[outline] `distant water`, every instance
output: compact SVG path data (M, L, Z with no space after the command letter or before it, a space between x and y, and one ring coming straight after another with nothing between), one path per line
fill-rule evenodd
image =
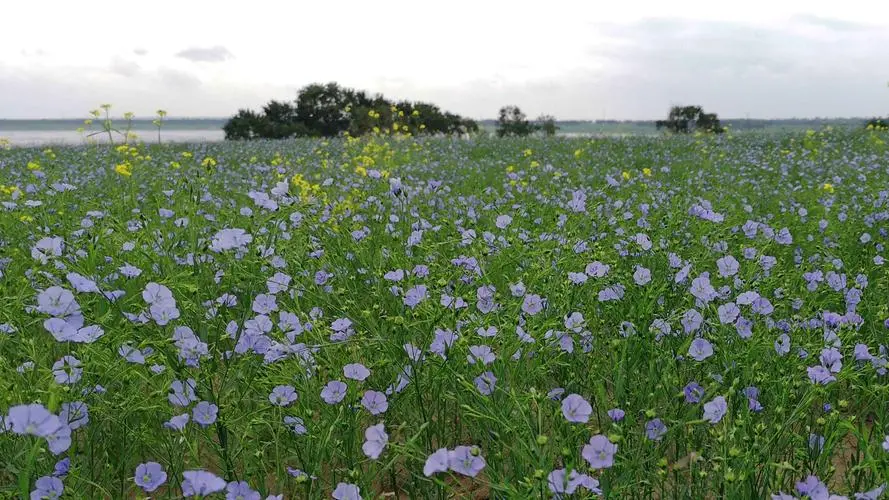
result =
M9 139L12 145L21 146L70 145L84 144L84 138L74 130L0 130L0 138ZM177 142L184 143L215 142L224 140L224 132L220 129L196 129L174 130L161 130L161 142ZM157 143L157 131L137 131L136 134L139 140L146 143ZM107 142L108 138L103 133L92 137L99 142ZM121 136L114 135L115 142L120 142Z

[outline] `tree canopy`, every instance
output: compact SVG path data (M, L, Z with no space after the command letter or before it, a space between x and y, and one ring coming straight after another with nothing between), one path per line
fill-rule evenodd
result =
M667 120L657 120L656 125L657 129L666 129L673 133L690 133L695 131L713 133L722 133L726 130L721 124L715 113L704 113L702 106L673 106L670 111Z
M396 102L387 99L380 94L371 95L364 91L343 87L334 82L325 84L315 83L306 86L299 90L295 102L271 101L264 106L261 113L245 109L240 110L223 127L226 140L246 140L264 138L275 139L295 137L332 137L344 134L358 136L370 133L395 133L416 135L427 134L465 134L479 131L476 121L448 112L444 112L436 105L423 102L400 101Z
M499 116L497 122L497 128L496 133L498 137L513 136L526 136L531 134L536 130L536 126L530 122L518 106L511 105L502 107L499 111Z

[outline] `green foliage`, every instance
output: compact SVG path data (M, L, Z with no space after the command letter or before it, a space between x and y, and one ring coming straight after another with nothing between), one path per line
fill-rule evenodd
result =
M536 127L541 131L542 131L545 136L549 137L554 136L559 128L556 124L555 116L549 115L540 115L537 119Z
M883 131L889 131L889 118L885 119L881 118L873 118L866 123L864 127L868 130Z
M276 139L296 137L334 137L342 135L361 136L372 133L411 135L464 134L478 132L478 126L475 121L447 112L430 103L405 101L393 102L378 94L371 95L364 91L342 87L334 82L324 84L314 83L301 88L294 103L271 101L263 107L262 114L242 109L226 123L223 129L227 140Z
M665 128L672 133L689 133L693 132L722 133L726 130L720 123L719 119L715 113L705 113L701 106L672 106L667 120L660 120L655 123L658 130Z
M511 105L502 107L499 111L497 123L497 137L518 136L527 136L533 133L536 129L535 125L530 122L518 106Z

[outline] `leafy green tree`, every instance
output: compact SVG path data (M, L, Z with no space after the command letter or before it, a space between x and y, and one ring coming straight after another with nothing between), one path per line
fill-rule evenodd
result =
M250 110L244 109L240 109L237 114L228 120L223 127L225 140L249 140L261 137L260 132L261 123L265 118Z
M511 105L502 107L499 111L497 123L497 137L514 136L527 136L534 132L536 127L528 121L526 115L522 112L518 106Z
M701 106L673 106L670 111L667 120L660 120L656 122L657 129L666 129L673 133L689 133L697 131L712 133L722 133L726 130L721 124L716 113L705 113Z
M294 103L273 101L264 106L261 115L248 110L240 110L224 127L227 139L282 138L307 136L312 137L332 137L347 133L353 136L359 136L371 133L450 134L461 134L477 132L479 127L475 121L450 113L443 112L436 106L428 103L404 101L395 103L378 94L371 95L364 91L342 87L333 82L325 84L314 83L301 88Z
M556 124L556 121L554 117L550 115L542 115L537 118L536 123L537 128L542 131L544 135L549 137L554 136L559 128Z

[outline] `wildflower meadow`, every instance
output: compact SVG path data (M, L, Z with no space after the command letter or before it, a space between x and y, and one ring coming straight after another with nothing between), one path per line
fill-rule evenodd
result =
M0 498L155 498L300 499L587 498L880 499L889 478L889 284L885 261L889 239L889 148L885 132L826 130L805 133L606 138L459 138L386 136L199 144L87 144L73 147L0 149Z

